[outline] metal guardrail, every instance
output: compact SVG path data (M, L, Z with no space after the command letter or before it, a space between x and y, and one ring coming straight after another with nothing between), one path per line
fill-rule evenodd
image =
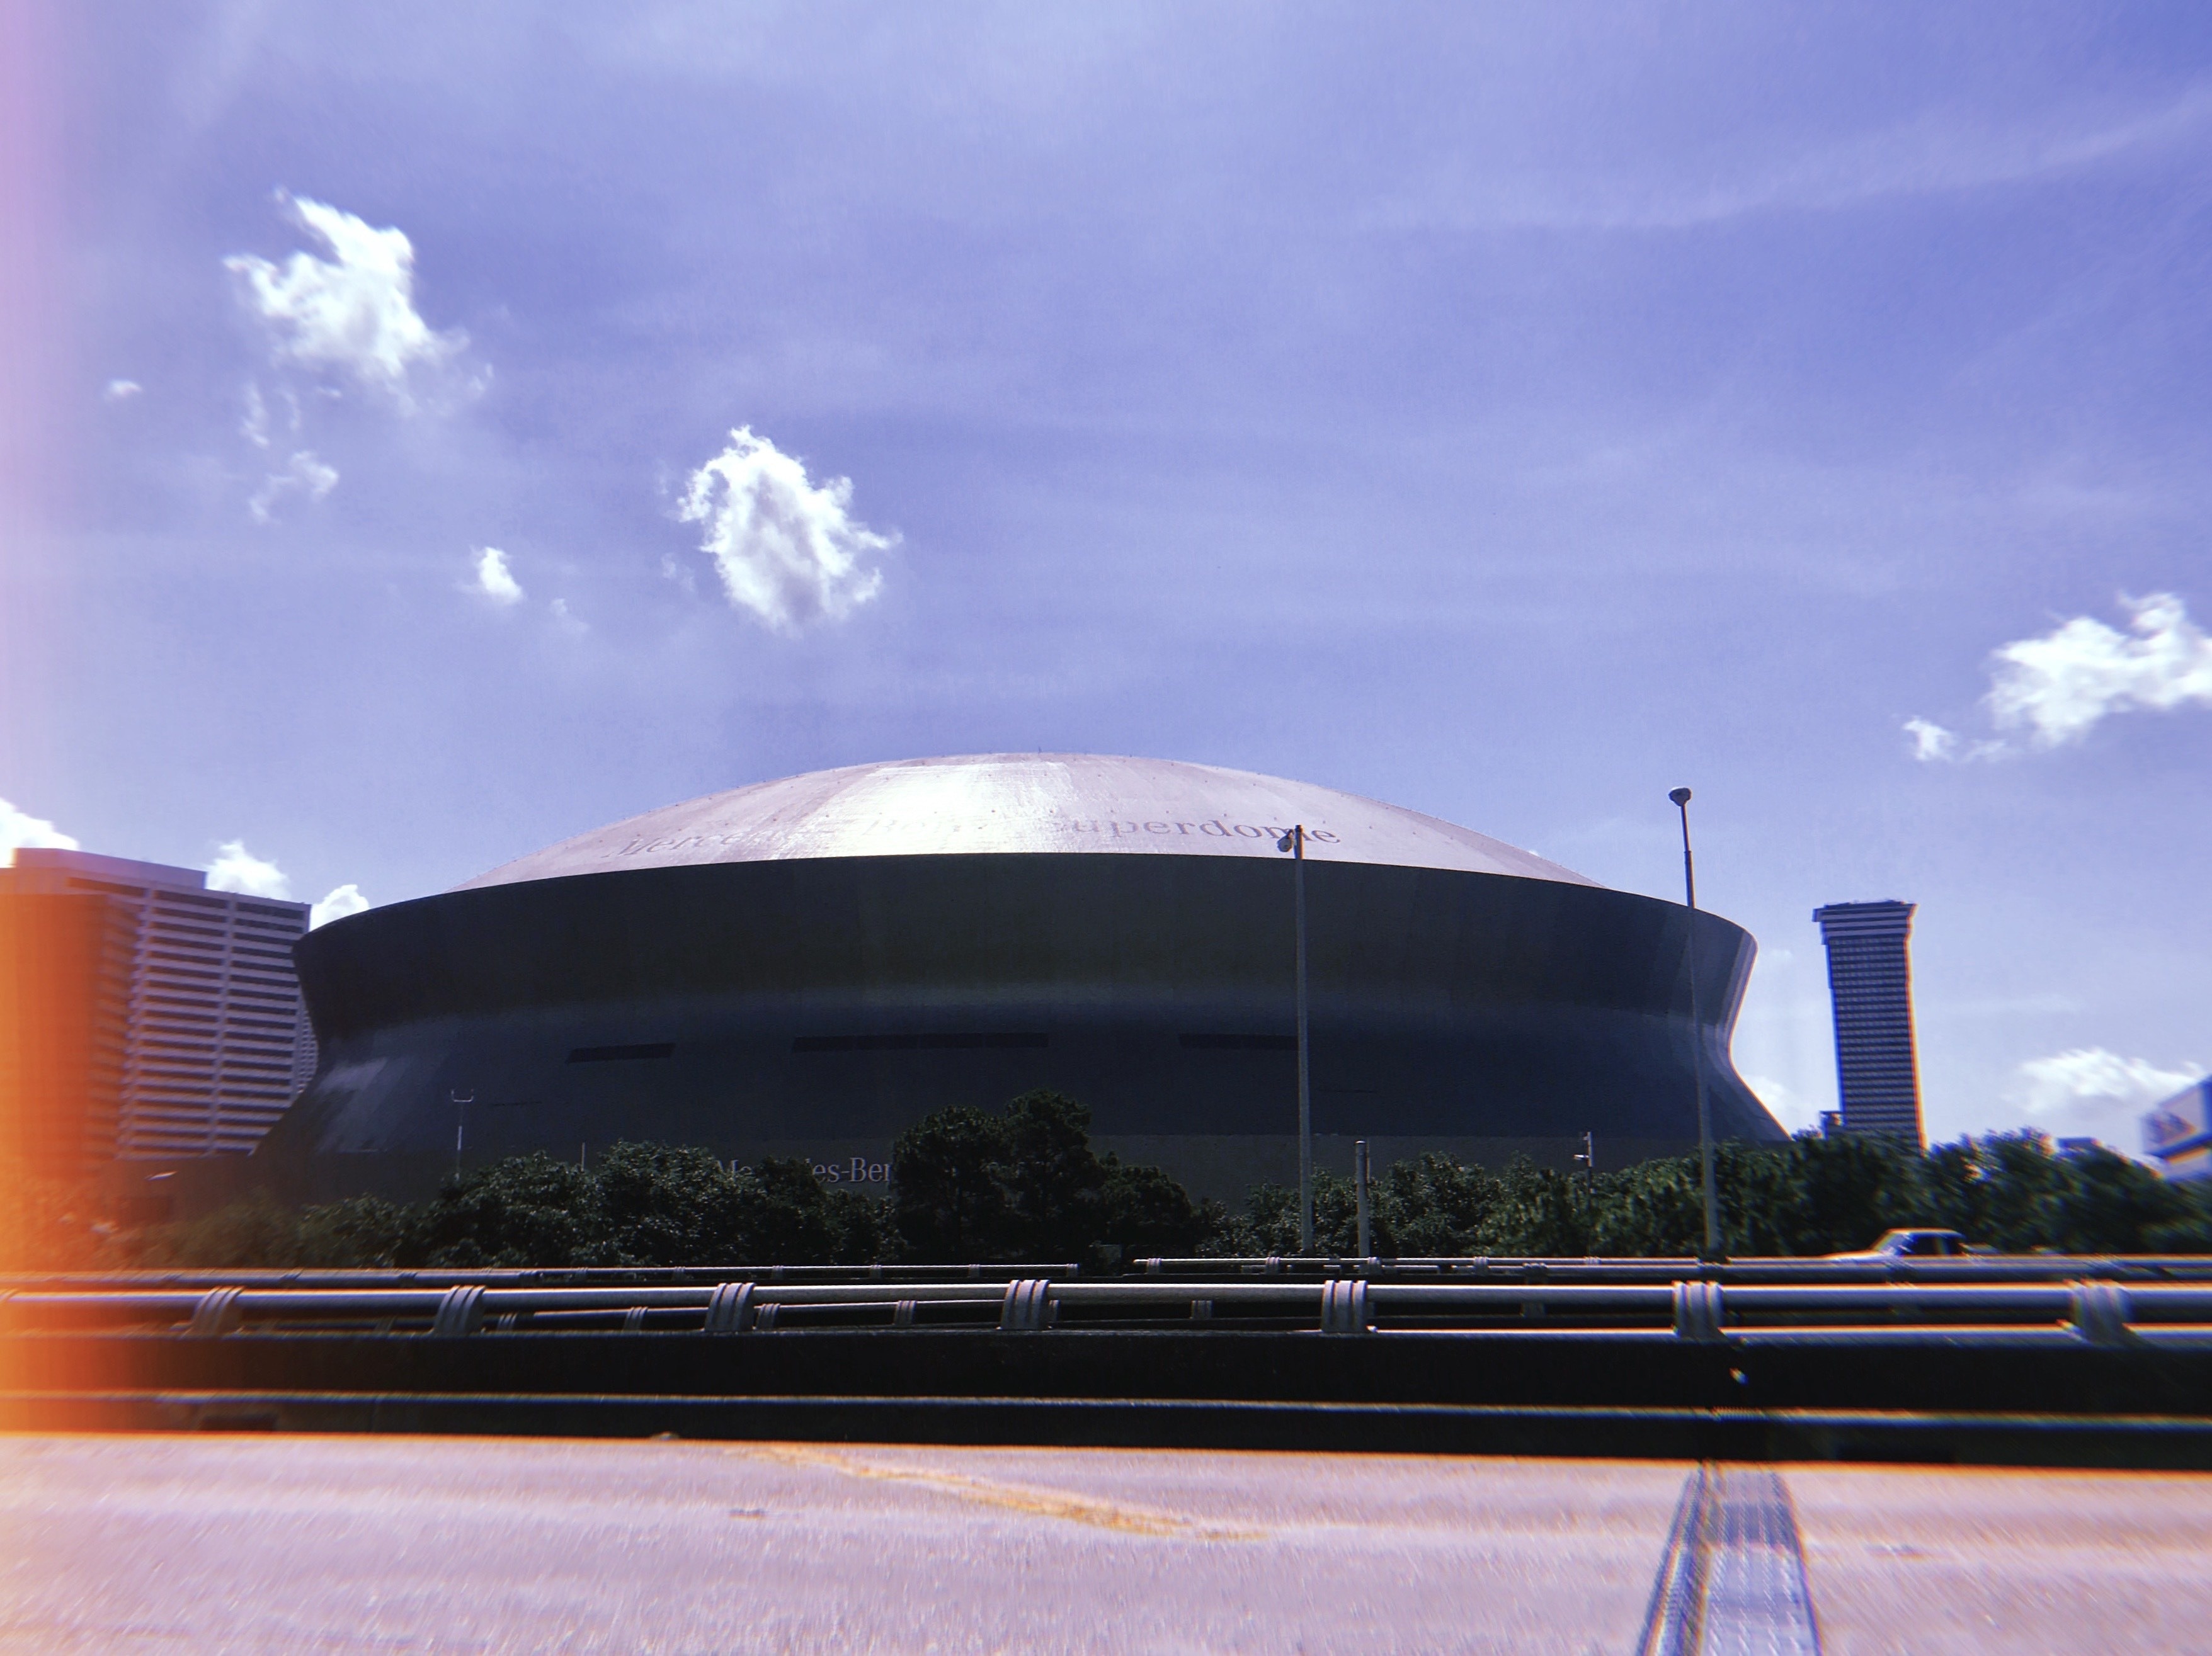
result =
M428 1431L1029 1443L1727 1459L1899 1459L2212 1469L2212 1259L1826 1260L1175 1261L1095 1278L1063 1265L599 1271L171 1272L0 1278L0 1429Z
M46 1282L0 1293L0 1334L114 1330L215 1339L244 1331L464 1337L572 1331L729 1335L823 1329L1181 1330L1199 1332L1311 1331L1334 1335L1415 1332L1486 1338L1577 1338L1723 1344L1941 1342L2212 1348L2212 1281L2117 1281L2103 1278L2013 1280L1730 1282L1677 1274L1670 1280L1561 1281L1549 1273L1481 1282L1462 1271L1421 1279L1410 1275L1137 1277L1089 1281L1041 1276L888 1280L844 1272L845 1280L776 1280L763 1275L711 1283L612 1283L542 1285L508 1279L418 1286L393 1276L334 1287L235 1279L210 1285Z
M1072 1261L1015 1264L704 1266L689 1267L514 1267L469 1270L440 1269L184 1268L96 1272L0 1273L0 1294L30 1290L103 1289L126 1291L234 1286L304 1289L383 1286L435 1288L471 1285L494 1287L693 1286L749 1282L774 1284L879 1283L1000 1283L1036 1276L1060 1278L1077 1276L1080 1268Z
M1147 1258L1131 1261L1130 1270L1145 1276L1210 1279L1224 1276L1312 1277L1356 1276L1374 1281L1540 1279L1559 1282L1667 1282L1690 1279L1735 1283L1817 1281L1956 1283L2099 1279L2130 1282L2212 1282L2212 1255L2074 1255L2036 1253L1953 1256L1748 1256L1708 1263L1694 1258L1621 1258L1567 1256L1437 1256L1367 1259L1285 1256L1261 1258Z

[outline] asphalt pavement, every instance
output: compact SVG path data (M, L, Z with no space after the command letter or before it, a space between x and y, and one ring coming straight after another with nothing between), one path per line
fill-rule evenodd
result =
M1711 1488L1711 1568L1685 1573L1714 1585L1688 1648L1802 1649L1849 1653L2186 1651L2212 1644L2212 1476L1816 1466L1699 1471L1680 1463L1220 1452L254 1435L0 1435L0 1651L449 1652L1636 1652L1700 1491ZM1798 1581L1740 1622L1729 1581Z

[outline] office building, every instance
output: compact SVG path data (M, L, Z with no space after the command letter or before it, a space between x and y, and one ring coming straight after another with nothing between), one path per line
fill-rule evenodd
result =
M2212 1179L2212 1078L2206 1078L2161 1102L2142 1119L2145 1149L2166 1178L2178 1180Z
M121 912L99 895L0 894L0 1157L40 1177L72 1178L114 1156L125 1048L126 1002L132 945L131 927Z
M292 944L307 931L307 905L207 889L204 872L78 852L23 848L0 874L0 897L12 991L9 1016L27 1043L13 1078L27 1141L52 1144L62 1160L173 1158L250 1150L284 1111L313 1069L313 1048L292 960Z
M1838 1067L1841 1131L1893 1136L1923 1146L1912 1011L1908 941L1915 905L1897 901L1831 904L1814 912L1827 953Z

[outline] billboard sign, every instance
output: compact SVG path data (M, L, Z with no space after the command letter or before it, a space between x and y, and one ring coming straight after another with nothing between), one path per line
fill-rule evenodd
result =
M2212 1079L2197 1084L2154 1107L2142 1119L2145 1148L2149 1155L2166 1160L2212 1142L2212 1123L2208 1123L2208 1106L2212 1106Z

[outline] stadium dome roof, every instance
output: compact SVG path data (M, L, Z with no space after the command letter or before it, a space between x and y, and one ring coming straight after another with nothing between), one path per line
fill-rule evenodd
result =
M1293 822L1307 828L1310 857L1320 860L1444 869L1591 885L1596 883L1526 851L1429 816L1325 787L1212 766L1135 757L1021 753L919 759L850 767L769 781L659 809L559 843L465 883L461 889L625 870L800 858L996 853L1091 852L1278 858L1275 840Z

